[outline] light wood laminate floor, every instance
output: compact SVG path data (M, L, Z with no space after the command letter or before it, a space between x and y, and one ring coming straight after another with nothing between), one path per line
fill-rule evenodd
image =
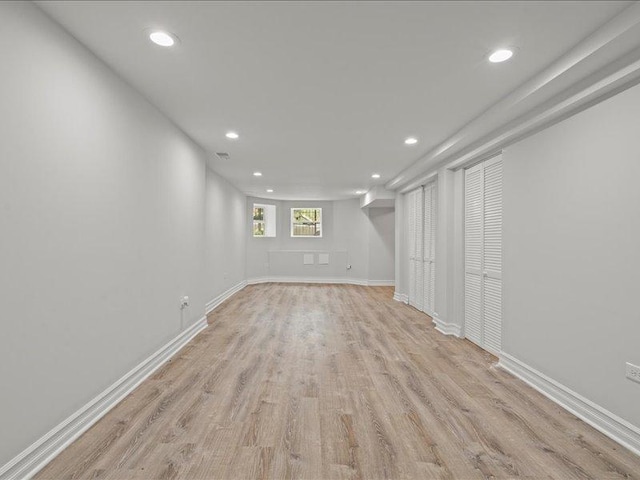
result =
M494 365L497 359L464 340L444 336L435 331L428 316L393 300L391 288L327 285L264 284L246 287L209 316L210 326L168 363L41 471L37 478L166 479L423 479L527 478L584 479L640 478L640 459Z

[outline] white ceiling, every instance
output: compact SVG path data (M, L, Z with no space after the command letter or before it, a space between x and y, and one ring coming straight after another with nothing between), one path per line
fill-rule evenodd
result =
M604 1L448 2L277 2L45 1L37 4L147 97L211 154L211 166L247 194L278 199L331 199L355 197L355 191L383 184L545 67L627 6L631 2ZM150 43L144 31L150 28L165 28L182 40L176 48L163 49ZM510 62L494 65L486 61L487 53L500 46L516 47L516 54ZM229 161L216 160L212 153L223 151L231 154ZM402 142L410 134L421 141L408 148ZM240 138L232 142L223 135L230 130L238 131ZM374 171L381 174L379 181L369 178ZM258 179L251 175L257 169L264 174Z

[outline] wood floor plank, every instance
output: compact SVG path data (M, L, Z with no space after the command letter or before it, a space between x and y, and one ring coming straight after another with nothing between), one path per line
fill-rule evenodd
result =
M249 286L218 307L209 318L210 327L35 476L39 479L169 479L310 479L472 479L479 478L640 479L640 459L509 374L494 367L497 359L469 342L436 333L428 316L392 299L392 288L344 285L264 284Z

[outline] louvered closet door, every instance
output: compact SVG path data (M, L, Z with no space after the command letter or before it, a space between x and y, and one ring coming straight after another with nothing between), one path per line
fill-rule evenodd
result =
M500 353L501 347L502 315L502 161L500 155L465 171L465 336L478 345L495 354Z
M416 211L414 228L415 236L415 262L414 266L415 272L415 295L414 302L410 304L419 310L423 310L424 306L424 270L423 253L424 243L423 224L424 220L423 215L424 206L423 201L423 188L416 190L415 203L415 211Z
M407 238L409 262L409 304L415 304L416 288L416 234L415 230L416 218L415 198L417 191L407 193L406 197L407 217Z
M484 188L483 165L479 164L465 171L465 287L464 303L465 321L465 337L482 347L483 342L482 333L482 273L483 213L484 208L483 193Z
M423 274L424 292L423 311L432 316L434 312L435 280L435 238L436 220L435 216L436 212L436 188L435 183L430 183L424 187L423 226L423 237L424 241L423 248Z
M502 187L503 183L502 178L503 173L501 157L496 157L485 162L484 167L484 221L483 244L484 248L483 255L483 324L484 348L495 354L499 354L501 350L502 312Z

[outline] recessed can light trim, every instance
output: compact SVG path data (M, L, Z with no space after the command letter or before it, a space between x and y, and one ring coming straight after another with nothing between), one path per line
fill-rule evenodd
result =
M152 30L149 34L149 39L155 44L159 46L165 47L169 47L173 46L178 42L178 38L174 34L161 30Z
M491 54L488 59L492 63L500 63L509 60L513 55L513 51L509 49L498 49Z

